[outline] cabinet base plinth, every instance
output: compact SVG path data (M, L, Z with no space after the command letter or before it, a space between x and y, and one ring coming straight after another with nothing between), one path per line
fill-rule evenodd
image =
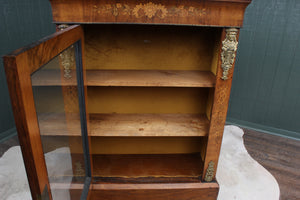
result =
M165 200L169 199L176 200L216 200L218 195L219 187L218 183L180 183L146 184L95 184L91 185L90 198L92 200L122 200L131 199L140 200Z

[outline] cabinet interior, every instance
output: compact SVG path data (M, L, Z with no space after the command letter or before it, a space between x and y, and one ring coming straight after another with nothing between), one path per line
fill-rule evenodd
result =
M203 172L203 167L213 99L219 44L221 29L192 26L136 25L99 25L84 25L85 43L84 56L86 72L86 86L88 122L88 132L90 139L93 176L95 181L105 182L110 181L123 182L121 181L166 182L198 181ZM69 82L61 88L69 88L63 94L54 70L50 70L44 75L48 77L33 81L34 89L36 93L37 110L42 114L39 116L41 136L48 142L44 147L45 153L68 143L72 154L72 162L74 170L76 163L85 161L76 158L82 153L80 131L80 118L72 113L78 113L78 103L72 91L76 90L76 83ZM66 123L68 128L64 131L60 130L61 123ZM60 120L62 111L67 114L66 121ZM52 115L48 114L48 107L52 107ZM59 59L51 61L57 64ZM53 109L58 110L53 115ZM51 73L55 74L51 80ZM53 97L48 99L49 94Z

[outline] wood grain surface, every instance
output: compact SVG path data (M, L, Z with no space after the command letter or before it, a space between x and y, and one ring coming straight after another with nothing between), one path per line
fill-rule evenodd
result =
M90 71L87 71L87 84L90 86L140 86L163 87L214 87L215 77L211 72L199 71L168 71L146 70L94 70Z
M205 115L181 114L95 114L90 116L91 125L91 135L106 136L206 136L208 132L209 121L207 119Z
M243 138L245 146L250 155L264 167L274 176L277 181L279 185L280 191L280 200L298 200L300 196L300 172L299 168L300 164L300 156L299 152L300 148L300 141L286 138L252 130L248 129L243 129L245 133Z
M184 199L193 200L203 200L201 199L210 200L216 200L218 195L219 187L217 183L164 183L166 184L161 183L159 184L93 184L92 187L91 199L94 200L112 200L110 199L119 200L131 199L140 200L144 200L146 195L147 200L164 200L168 199L177 200L186 200Z
M205 178L205 174L207 170L209 162L213 161L214 165L214 169L213 173L215 174L217 169L219 156L222 140L224 128L228 107L229 100L234 68L234 63L228 73L228 79L226 80L221 79L223 71L221 67L222 62L221 61L221 57L222 45L218 45L220 46L219 51L219 55L217 71L216 80L216 85L214 93L214 97L211 114L210 120L210 124L208 138L206 154L204 163L204 168L203 179ZM226 33L224 28L219 42L224 41ZM238 41L238 34L237 39Z
M117 136L110 137L106 136L104 137L92 137L90 146L91 148L91 156L94 154L183 154L196 153L201 151L201 148L206 148L203 144L206 137L157 137L115 137ZM76 136L72 137L68 136L43 136L44 138L49 144L45 150L45 152L53 151L57 148L63 147L69 144L70 138L72 138L73 145L79 147L73 149L76 150L71 153L78 153L82 154L82 142L81 137Z
M175 70L169 71L147 70L86 70L86 82L87 86L122 86L163 87L214 87L215 83L215 76L211 72L199 71L193 71ZM39 72L39 76L34 76L31 83L35 86L77 86L76 79L67 79L66 81L62 81L59 75L62 72L58 70L46 70ZM76 71L72 71L70 76L75 77Z
M209 122L205 115L189 114L91 114L89 117L89 136L149 136L191 136L206 136L208 133ZM41 135L64 136L81 136L79 114L74 113L71 118L70 113L67 120L65 114L47 113L49 114L39 114L39 124Z
M68 3L66 7L64 1L58 0L50 0L53 12L53 19L55 23L137 23L160 24L184 24L197 25L220 26L232 26L237 27L242 26L244 11L250 1L246 0L228 0L230 1L220 0L190 1L186 0L180 1L164 1L160 0L144 1L133 0L121 1L102 1L92 0L88 1L78 0L74 0Z
M200 154L142 154L134 155L136 154L114 155L107 155L93 154L94 177L123 177L124 179L129 178L154 177L197 177L201 176L202 172L203 163Z
M181 87L88 87L87 93L88 97L88 111L90 114L97 113L109 114L113 113L124 114L143 114L147 113L156 114L204 114L206 110L208 92L209 88Z
M210 71L215 39L219 39L221 28L200 27L190 26L165 26L143 25L105 24L98 24L96 25L83 25L85 34L86 66L88 70L106 69L107 70L189 70Z

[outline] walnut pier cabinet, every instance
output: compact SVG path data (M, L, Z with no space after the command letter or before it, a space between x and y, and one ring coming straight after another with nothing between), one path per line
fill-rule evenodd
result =
M82 199L103 200L143 199L152 200L217 200L219 186L215 177L226 116L235 59L238 42L239 29L242 25L244 12L251 0L179 0L175 1L153 0L110 0L51 0L54 24L57 24L57 32L29 46L19 49L4 57L6 74L19 138L31 192L33 199L72 200Z

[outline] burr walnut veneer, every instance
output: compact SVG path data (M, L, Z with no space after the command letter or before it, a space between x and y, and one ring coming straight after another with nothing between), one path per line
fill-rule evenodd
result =
M127 0L111 1L103 0L51 0L54 24L57 24L57 32L27 47L19 49L4 57L5 67L17 128L33 199L96 199L118 200L125 199L143 199L154 200L165 199L182 200L199 199L212 200L217 198L219 187L215 177L227 110L239 33L239 29L242 25L244 12L251 0L184 0L180 1L160 0L147 1ZM48 164L49 154L60 160L55 167Z

